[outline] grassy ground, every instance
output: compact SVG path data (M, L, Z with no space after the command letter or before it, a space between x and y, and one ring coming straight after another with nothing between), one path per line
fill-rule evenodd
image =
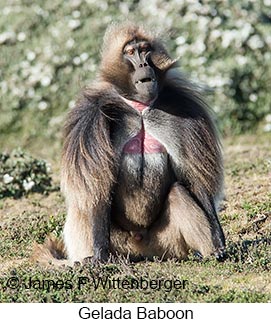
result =
M64 201L59 192L53 192L46 196L35 194L18 200L8 199L0 200L0 301L6 302L150 302L271 302L271 186L271 134L264 135L250 135L225 140L226 196L220 216L227 240L228 258L223 264L212 260L201 261L191 258L184 262L169 261L163 262L156 261L152 262L128 263L124 260L116 264L110 264L94 268L90 265L78 266L74 268L50 269L45 270L29 261L34 242L42 242L48 233L61 234L65 216ZM105 286L96 286L101 278ZM54 163L53 169L58 169L58 164ZM59 180L56 175L55 182Z

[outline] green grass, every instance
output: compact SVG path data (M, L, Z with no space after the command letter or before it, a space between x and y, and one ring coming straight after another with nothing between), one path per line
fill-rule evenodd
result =
M162 263L158 262L144 262L136 264L129 264L125 263L104 265L100 267L85 266L58 270L51 270L45 271L38 267L26 264L10 271L0 278L2 288L0 293L2 301L7 302L137 302L266 302L270 300L270 292L263 291L263 283L258 277L259 275L268 282L268 271L261 269L260 274L248 265L240 262L233 263L230 259L221 265L212 261L206 261L202 263L191 260L184 262L167 261ZM9 286L11 277L18 279L18 285L14 290ZM98 284L99 279L104 282L104 286ZM259 281L258 290L255 285ZM134 285L136 280L139 285Z

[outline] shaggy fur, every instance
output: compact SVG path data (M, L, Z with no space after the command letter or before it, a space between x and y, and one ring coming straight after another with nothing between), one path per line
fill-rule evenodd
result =
M64 231L64 239L69 262L80 261L87 257L93 257L93 261L107 261L110 254L122 254L133 259L159 257L185 259L190 249L199 252L203 256L214 254L219 258L224 256L225 239L216 213L223 187L223 167L220 144L211 115L197 88L184 78L175 68L176 64L170 57L161 41L139 26L127 25L111 26L105 34L101 64L97 80L83 91L75 107L69 114L65 125L62 161L61 187L66 199L68 213ZM149 42L152 49L150 58L159 84L159 95L150 108L141 113L132 108L124 99L133 100L136 94L131 78L132 68L123 58L123 47L132 40ZM159 153L147 154L126 154L123 149L124 145L141 131L156 139L165 149ZM35 257L41 261L56 264L61 254L59 246L55 241L47 241L43 247L39 247Z

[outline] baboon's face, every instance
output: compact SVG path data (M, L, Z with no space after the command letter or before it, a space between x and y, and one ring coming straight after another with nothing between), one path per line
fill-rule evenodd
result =
M167 71L172 68L176 67L176 60L172 60L163 44L159 39L152 35L142 28L134 25L125 25L118 28L109 28L104 38L100 68L100 75L101 79L111 84L117 91L120 95L127 99L137 101L148 104L156 99L162 89Z
M151 59L151 55L153 50L150 43L144 40L138 40L134 39L126 44L123 50L123 57L125 62L129 65L131 72L131 80L133 88L133 92L136 93L135 98L139 101L144 103L148 103L155 100L158 95L158 76L157 78L155 67Z

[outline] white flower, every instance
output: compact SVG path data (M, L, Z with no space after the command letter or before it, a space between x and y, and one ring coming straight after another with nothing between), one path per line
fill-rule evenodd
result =
M33 61L36 57L36 56L35 52L31 51L30 50L27 54L27 57L28 61Z
M14 178L15 177L10 176L9 174L5 174L3 177L3 180L4 184L8 184L12 182Z
M201 56L203 57L198 57L198 59L195 59L196 64L199 66L204 65L202 64L206 63L207 60L206 57L205 57Z
M219 29L215 29L211 31L210 36L210 40L214 41L221 36L222 33L221 32Z
M19 34L18 32L17 39L18 41L23 42L26 38L26 34L24 32L20 32Z
M35 89L32 87L30 87L27 92L28 97L30 98L34 98L35 96Z
M72 12L72 16L75 18L79 18L81 15L80 11L78 10L76 10Z
M217 27L218 26L222 23L222 19L218 16L214 17L214 18L211 22L213 26L213 27Z
M91 72L95 72L96 71L96 67L95 62L91 60L92 61L88 61L88 63L86 67L86 71L87 70Z
M108 9L108 5L107 1L98 1L97 4L99 9L103 10L101 11L106 11Z
M229 83L229 80L219 75L217 75L212 77L210 76L207 81L207 82L210 87L223 87L224 85Z
M28 191L32 189L35 184L36 183L32 180L28 181L27 180L23 180L23 186L26 192L27 191Z
M38 81L38 79L39 81L38 76L34 75L30 75L28 79L29 85L35 85Z
M75 101L73 100L71 100L68 105L69 109L71 109L75 107Z
M75 43L74 39L70 38L71 39L68 39L66 43L66 47L69 49L73 47Z
M176 52L177 56L182 56L189 50L189 46L187 44L183 44L183 45L177 47Z
M51 164L47 163L46 166L46 170L49 174L51 171Z
M71 19L70 21L69 19L68 25L70 29L74 30L78 28L78 26L79 28L81 24L80 20L76 19Z
M37 15L46 17L48 16L48 12L43 9L38 5L34 5L31 7L35 10L34 11Z
M195 13L191 12L188 12L182 17L183 23L187 24L194 21L197 21L198 17L199 16Z
M59 87L57 84L53 84L50 88L50 91L54 93L56 93L58 91Z
M186 38L184 36L181 36L177 37L175 41L177 45L182 45L186 43Z
M250 101L252 102L256 102L258 98L258 97L255 93L251 93L249 96Z
M53 55L52 62L55 64L59 64L61 62L61 58L59 56L55 55L54 57Z
M201 31L207 30L205 29L207 28L209 21L209 19L203 16L199 16L197 20L198 26L200 30Z
M248 40L248 44L252 50L253 49L262 48L264 46L264 42L262 40L259 35L254 35Z
M50 127L59 126L63 123L64 117L65 116L61 115L59 116L54 117L49 121L49 125Z
M200 38L198 38L195 43L191 46L191 51L196 54L199 55L203 53L205 51L206 47L204 43L204 40Z
M13 87L11 92L13 92L11 93L15 96L22 97L24 96L24 88L14 87Z
M53 37L58 38L59 37L61 33L59 29L56 27L52 27L50 30L51 33Z
M89 58L89 57L88 53L85 52L81 54L80 57L81 61L84 62Z
M31 66L30 65L29 61L23 60L25 61L21 61L20 63L20 67L23 69L27 69Z
M79 56L77 56L73 58L73 63L76 65L80 65L81 61L81 60Z
M246 56L238 55L237 54L235 58L238 65L242 66L246 64L248 60Z
M254 29L251 24L247 23L242 23L244 22L240 20L239 22L240 24L239 36L241 37L242 41L246 40L250 34L254 31Z
M0 44L2 44L8 41L10 42L14 42L16 40L16 36L15 32L11 31L7 31L1 34L0 35Z
M48 87L46 86L50 85L51 81L51 78L50 77L45 75L45 76L42 77L40 81L41 85L45 87Z
M38 105L38 109L42 111L47 109L48 105L49 104L45 101L40 101Z
M238 31L235 29L231 29L233 30L225 30L223 34L222 35L222 44L221 44L223 48L227 48L232 42L234 40L235 40L238 34Z

